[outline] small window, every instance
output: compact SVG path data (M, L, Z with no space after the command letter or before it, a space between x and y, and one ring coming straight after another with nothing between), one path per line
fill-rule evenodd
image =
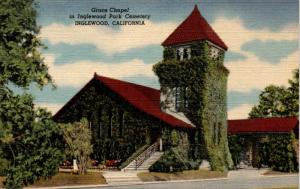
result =
M191 48L188 46L184 46L186 47L178 47L176 50L176 60L180 61L184 60L188 60L191 59Z
M176 52L176 60L178 60L178 62L181 58L181 54L179 49L177 49Z
M180 111L185 110L187 109L189 105L188 104L188 87L176 87L172 90L174 90L175 103L175 107L176 111Z
M175 108L178 112L179 111L181 103L181 96L180 91L181 93L180 88L181 87L176 87L175 90Z
M102 134L102 129L103 125L102 118L102 109L99 109L98 116L98 124L99 128L98 133L98 138L100 138Z
M187 60L189 56L188 55L188 50L189 49L185 48L183 50L183 60Z
M119 137L122 137L123 135L124 121L124 113L125 112L121 111L119 113Z
M185 110L187 110L189 105L188 102L188 87L185 87L184 90L184 106Z
M91 131L92 128L92 114L89 114L88 119L88 126Z
M218 124L218 145L220 143L221 137L221 127L222 125L220 121Z
M213 130L214 128L213 133L213 140L216 145L218 140L218 138L217 140L218 134L218 128L216 123L214 123Z
M188 56L188 60L192 59L191 58L191 48L188 48L187 51Z
M108 137L111 138L112 136L112 113L110 110L109 115L109 119L108 132Z

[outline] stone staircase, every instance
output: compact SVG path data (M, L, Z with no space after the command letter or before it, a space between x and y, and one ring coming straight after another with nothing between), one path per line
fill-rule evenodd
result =
M121 171L125 171L123 172L133 171L144 172L148 171L148 170L151 166L152 165L157 161L159 160L159 159L163 154L163 152L157 152L159 151L155 152L148 158L148 159L143 162L140 166L136 167L136 163L137 162L133 161L126 167Z
M137 184L142 183L142 182L137 175L137 173L142 172L147 172L150 167L163 155L163 152L156 151L158 150L158 143L155 143L149 147L123 169L120 171L109 171L103 172L103 175L109 185L118 185Z
M156 142L149 147L143 152L139 155L131 162L124 168L122 170L123 172L134 171L148 171L148 170L151 166L153 164L162 156L163 152L158 152L159 144L160 143Z

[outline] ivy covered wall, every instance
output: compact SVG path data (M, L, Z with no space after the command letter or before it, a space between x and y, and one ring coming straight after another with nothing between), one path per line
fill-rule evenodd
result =
M211 43L204 41L191 43L191 60L176 61L175 48L170 47L166 47L163 54L164 58L162 62L157 63L153 68L154 71L159 78L161 86L161 92L164 93L170 89L178 87L186 88L187 92L185 93L188 103L188 108L185 108L183 112L188 119L197 127L197 131L193 134L196 138L192 139L193 144L191 145L193 148L190 158L195 160L208 159L210 162L212 170L226 170L233 165L228 147L227 134L227 109L226 104L227 82L228 70L223 66L224 56L224 51L221 51L219 56L213 59L209 56Z
M138 149L148 143L151 143L151 126L156 125L160 127L160 122L138 111L124 100L119 98L116 94L112 92L106 87L94 81L89 87L78 95L68 108L65 108L63 113L58 117L56 121L61 122L73 122L80 119L82 117L86 117L90 121L92 133L93 154L92 158L96 159L101 161L111 159L124 161L133 153Z
M187 139L187 130L174 129L165 123L138 110L105 86L97 81L91 81L87 87L76 96L56 119L57 122L71 123L85 117L91 122L93 151L92 158L101 161L114 159L123 162L139 149L147 144L152 144L159 137L161 137L163 142L163 149L167 151L170 147L170 142L169 135L173 130L176 133L181 133L176 146L180 146L184 143L185 148L190 145Z

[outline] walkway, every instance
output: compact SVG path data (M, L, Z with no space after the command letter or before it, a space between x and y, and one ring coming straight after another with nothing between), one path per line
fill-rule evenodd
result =
M131 184L137 184L142 183L142 182L137 175L137 171L126 172L118 171L106 171L108 172L103 172L103 175L109 185L114 185Z

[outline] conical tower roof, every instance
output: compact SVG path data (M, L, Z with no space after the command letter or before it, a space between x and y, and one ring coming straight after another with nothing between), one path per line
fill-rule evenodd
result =
M198 9L197 5L195 5L194 9L190 15L174 30L162 44L164 46L176 45L177 44L186 43L199 40L207 40L226 50L227 50L228 47L226 45L221 39L207 22Z

